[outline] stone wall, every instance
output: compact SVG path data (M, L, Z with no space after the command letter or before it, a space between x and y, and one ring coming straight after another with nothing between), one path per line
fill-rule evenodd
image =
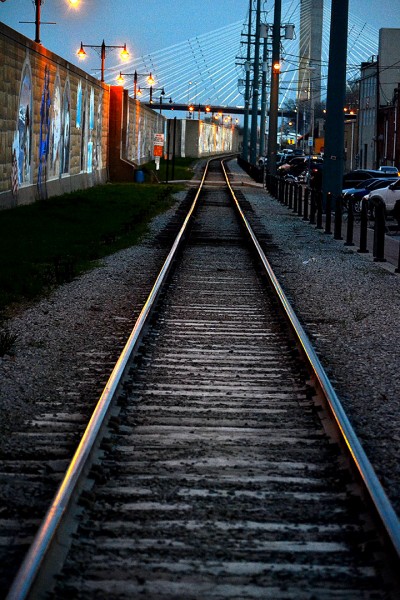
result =
M38 199L86 187L105 181L107 177L107 156L109 105L109 87L56 55L0 23L0 128L1 134L0 157L0 208L28 203Z
M113 167L112 180L133 181L134 167L152 159L154 133L164 133L165 119L153 110L128 97L127 90L103 83L0 22L0 208L7 208L33 202L40 199L92 186L110 180L110 163Z

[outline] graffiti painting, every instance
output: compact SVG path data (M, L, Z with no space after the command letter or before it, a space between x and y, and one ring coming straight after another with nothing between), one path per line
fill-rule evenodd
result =
M99 96L96 123L96 127L95 144L93 162L93 167L96 169L102 169L102 118L103 110L102 112L103 96L103 92L101 91Z
M59 176L61 171L61 139L62 135L61 122L61 89L59 75L57 74L55 83L50 115L50 141L49 156L50 160L49 167L49 176Z
M16 154L18 170L18 176L19 184L31 183L31 152L32 130L32 84L30 66L26 62L22 75L19 100L17 126L16 136L18 148Z
M77 95L76 116L76 128L79 129L81 128L82 112L82 86L81 81L79 81L77 91Z
M47 197L46 181L47 179L47 162L49 150L50 122L50 111L51 101L49 84L50 80L50 75L48 66L45 67L43 90L42 94L40 110L40 124L39 147L39 161L37 185L39 197L42 199Z
M87 109L88 97L87 91L86 89L84 95L82 98L82 108L81 113L82 117L81 126L82 133L81 134L81 172L85 171L87 166L87 155L88 133L88 126Z
M63 99L62 122L62 155L61 174L67 174L69 171L70 147L70 110L71 106L70 97L70 86L68 78L65 84Z

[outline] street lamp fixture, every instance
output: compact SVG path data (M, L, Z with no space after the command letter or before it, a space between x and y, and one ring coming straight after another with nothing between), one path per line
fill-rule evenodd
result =
M101 81L104 82L105 61L106 53L106 49L121 49L120 56L122 60L127 60L129 56L129 53L126 47L126 44L122 45L107 45L106 47L104 40L101 45L85 45L81 42L80 48L77 52L77 55L80 60L86 59L87 54L83 48L92 48L100 53L101 61Z
M125 81L125 77L134 77L134 99L142 95L142 91L140 87L137 87L138 79L140 77L147 77L147 82L149 86L153 86L156 82L153 77L151 71L149 74L137 73L135 69L135 73L124 73L120 72L119 76L117 77L117 81L119 85L123 85L124 81ZM142 88L147 89L149 88Z
M35 42L41 44L40 37L40 24L57 24L54 22L45 22L41 21L41 5L44 4L44 0L33 0L35 7L35 21L18 21L21 23L35 23ZM68 0L69 4L75 8L81 0Z
M137 96L142 96L143 92L143 90L149 90L150 99L149 103L152 104L153 102L153 92L158 90L160 91L162 96L165 95L165 91L164 88L153 88L153 86L149 86L151 87L147 87L143 88L139 87L137 91Z

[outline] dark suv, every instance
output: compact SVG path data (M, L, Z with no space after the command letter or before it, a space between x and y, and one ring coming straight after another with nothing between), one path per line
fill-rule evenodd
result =
M354 188L358 184L363 181L374 178L378 178L393 177L393 173L383 173L382 171L365 169L358 169L349 172L343 176L343 189Z

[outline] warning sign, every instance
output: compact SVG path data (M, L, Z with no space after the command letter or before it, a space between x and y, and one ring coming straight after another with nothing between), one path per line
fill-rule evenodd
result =
M164 134L160 133L156 133L158 134L154 134L154 146L163 146L164 144Z
M159 157L163 156L163 146L161 145L154 145L153 150L153 156L156 157L158 156Z

